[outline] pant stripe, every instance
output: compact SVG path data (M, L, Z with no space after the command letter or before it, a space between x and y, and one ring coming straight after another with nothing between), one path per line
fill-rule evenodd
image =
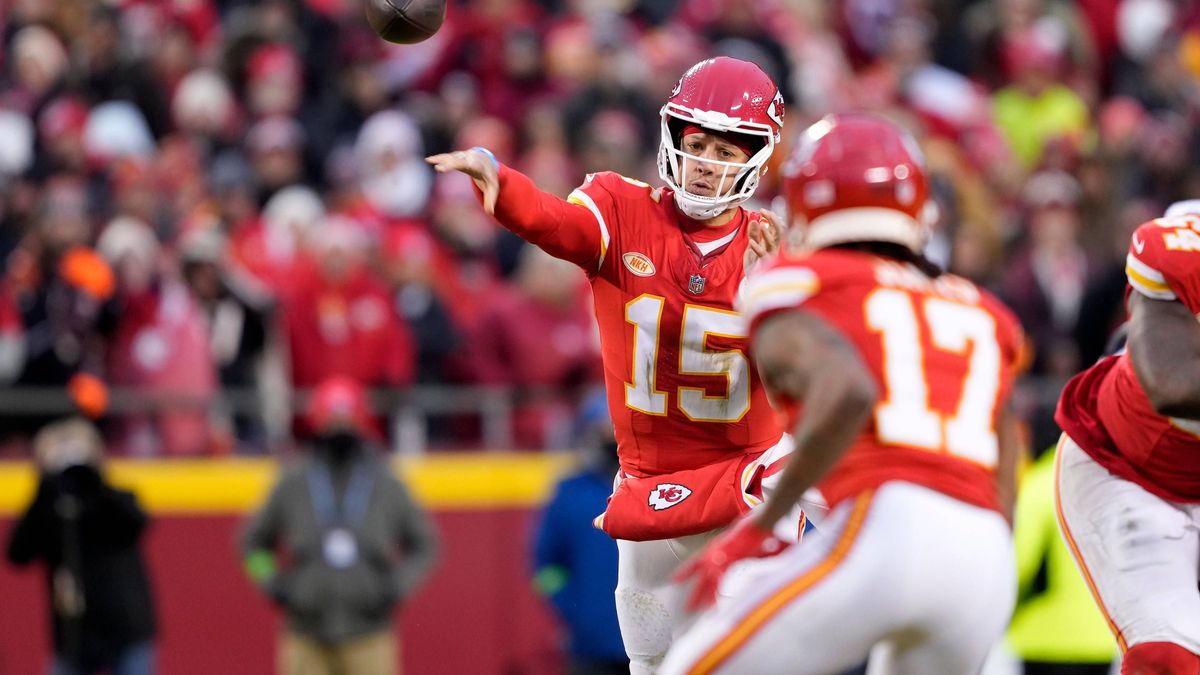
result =
M748 613L734 628L730 633L722 638L689 669L688 673L695 675L704 675L716 669L746 643L771 619L790 603L819 582L837 567L847 555L857 537L873 496L872 490L858 495L844 530L828 557L782 588Z
M1122 654L1127 651L1128 646L1124 636L1113 620L1094 582L1093 578L1070 530L1063 511L1060 490L1060 480L1064 445L1068 437L1064 432L1061 436L1056 448L1054 485L1056 515L1063 537L1067 544L1097 605L1116 639Z

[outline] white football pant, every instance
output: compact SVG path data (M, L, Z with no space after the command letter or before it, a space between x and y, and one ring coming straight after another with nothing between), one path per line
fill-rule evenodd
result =
M882 663L872 662L872 672L920 675L975 675L1007 625L1015 599L1015 570L1010 529L997 512L973 506L924 487L897 481L839 504L804 542L773 558L743 561L726 575L716 607L705 613L675 644L659 671L662 675L702 673L793 675L831 675L861 664L877 644Z
M1147 642L1172 642L1200 655L1200 593L1197 589L1200 546L1200 504L1173 503L1155 496L1138 485L1111 474L1064 434L1060 440L1056 462L1056 494L1060 528L1123 652L1135 644Z

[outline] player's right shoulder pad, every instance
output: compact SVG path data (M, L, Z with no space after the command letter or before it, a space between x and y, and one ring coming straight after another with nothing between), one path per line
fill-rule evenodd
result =
M622 219L621 214L628 214L632 212L630 208L652 203L658 204L663 192L643 182L623 176L614 172L600 172L586 175L584 183L570 193L566 201L586 207L596 219L600 229L602 240L602 249L607 252L612 235L616 234L613 228L618 227Z
M611 243L612 229L619 221L617 202L613 189L616 185L618 175L611 172L588 174L583 184L572 191L567 198L568 202L585 207L595 218L600 234L600 265L602 266Z
M1200 216L1189 214L1180 216L1158 218L1143 224L1132 235L1126 262L1126 276L1131 287L1146 297L1159 300L1181 300L1190 305L1200 302Z

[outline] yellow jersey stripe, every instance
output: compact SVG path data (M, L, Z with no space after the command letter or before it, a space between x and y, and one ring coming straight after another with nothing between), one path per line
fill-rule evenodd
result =
M610 234L603 216L600 210L590 196L578 189L570 193L567 199L568 202L582 206L588 209L593 215L597 221L601 236L599 261L597 265L597 270L601 267L606 257L610 241Z
M747 297L752 300L761 299L776 295L798 296L802 299L809 297L818 290L819 284L812 280L803 282L781 282L769 285L752 288Z

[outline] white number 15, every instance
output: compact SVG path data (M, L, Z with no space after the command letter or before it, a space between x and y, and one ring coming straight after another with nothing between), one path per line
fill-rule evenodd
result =
M715 351L707 347L708 336L744 338L743 321L736 312L688 304L684 308L681 327L678 371L679 375L722 377L726 380L726 395L709 397L701 387L677 387L678 408L691 420L713 422L738 422L750 407L749 362L742 350ZM659 364L660 328L665 300L662 296L643 294L625 305L625 320L634 326L632 381L625 384L625 402L628 407L650 415L662 416L667 414L668 393L657 388L657 373Z

